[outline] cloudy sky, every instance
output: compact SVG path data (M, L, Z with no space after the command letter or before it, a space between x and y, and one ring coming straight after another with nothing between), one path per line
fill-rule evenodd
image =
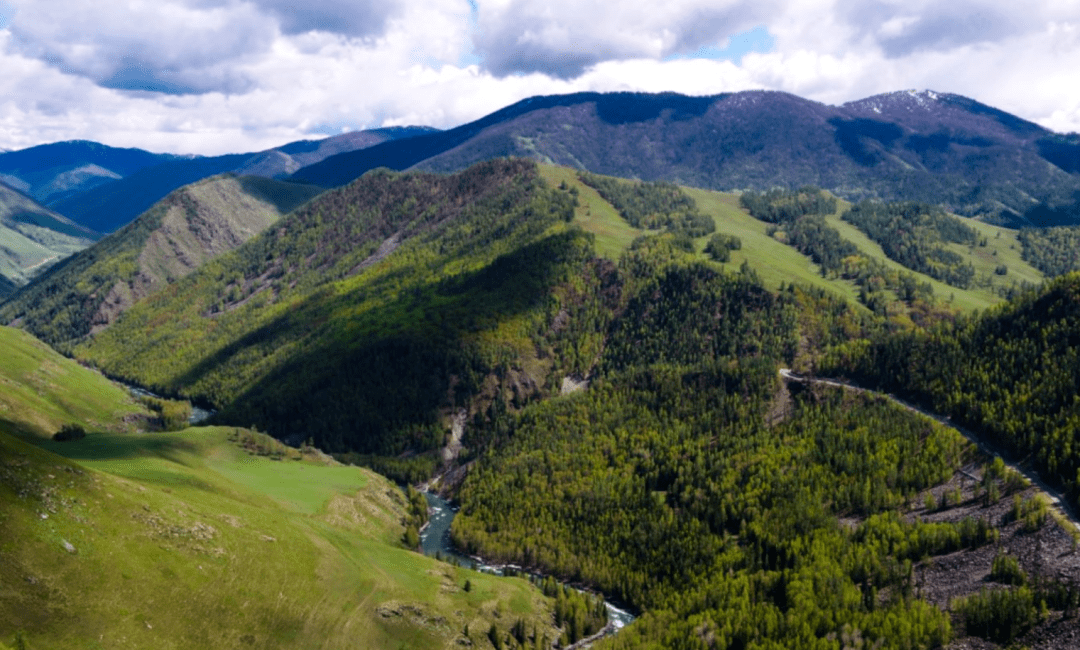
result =
M697 95L757 88L783 90L832 105L898 89L926 89L963 94L1059 131L1080 131L1080 5L1074 0L671 0L660 2L581 0L155 0L0 0L0 149L16 149L52 141L82 139L169 152L211 154L264 149L295 140L385 125L417 124L452 128L527 96L590 90L674 91Z

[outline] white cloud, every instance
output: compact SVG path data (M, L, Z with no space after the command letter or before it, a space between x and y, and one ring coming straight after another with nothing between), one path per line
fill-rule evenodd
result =
M571 3L567 0L480 0L475 13L465 0L401 0L383 5L310 0L296 13L285 0L127 0L94 10L78 0L7 0L16 10L0 39L0 148L13 149L48 141L82 138L165 151L211 153L257 150L321 133L391 124L424 124L450 128L532 95L598 90L676 91L695 95L759 88L783 90L832 104L903 88L926 88L963 94L1058 130L1080 130L1080 90L1073 71L1080 68L1080 22L1068 0L1044 0L1030 4L967 0L957 6L922 0L859 2L852 0L675 0L659 4ZM664 57L723 45L731 36L762 25L774 39L773 51L747 53L740 62ZM156 85L170 93L131 91ZM966 19L956 7L984 16Z
M235 65L267 52L278 33L277 22L248 3L234 3L212 7L189 6L176 0L130 0L109 5L107 10L98 4L75 0L16 2L16 13L9 27L12 36L10 47L20 53L46 62L62 71L88 78L102 86L123 89L150 89L176 93L219 90L241 92L252 88L256 82L236 72Z
M563 78L575 78L591 66L606 61L637 58L661 58L673 53L691 52L701 47L722 44L732 35L743 32L763 22L776 3L771 0L686 0L679 2L605 2L601 0L499 0L479 4L477 48L484 58L486 68L498 76L527 72L539 72Z

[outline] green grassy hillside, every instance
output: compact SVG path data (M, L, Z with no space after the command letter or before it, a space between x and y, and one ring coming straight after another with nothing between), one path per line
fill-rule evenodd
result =
M127 390L105 379L101 374L72 362L26 332L8 327L0 327L0 388L0 419L8 428L34 438L47 439L65 424L78 423L91 431L134 431L140 416L146 415L147 411L131 397Z
M3 328L0 403L0 635L0 644L20 637L32 648L397 648L442 648L465 641L466 627L479 643L493 624L505 635L520 617L529 629L556 638L550 602L524 580L498 578L451 567L401 547L407 503L398 487L367 470L337 465L321 456L293 451L280 460L248 451L275 447L266 435L230 428L201 428L172 433L126 433L125 416L140 410L120 387L58 355L24 333ZM83 424L90 433L81 440L59 443L46 438L58 422Z
M369 471L352 467L329 467L310 461L277 461L251 456L227 440L232 430L211 428L171 434L96 434L58 449L67 459L12 437L0 429L0 513L5 533L0 545L0 639L23 630L32 647L65 648L297 648L442 648L462 638L466 625L479 641L492 624L507 630L519 617L553 637L551 610L540 593L522 580L503 579L457 569L400 547L406 505L398 487Z
M969 289L958 288L907 268L886 256L880 245L840 217L851 205L839 200L837 210L824 218L828 225L836 229L842 239L852 243L866 256L893 272L911 272L919 283L930 283L936 299L962 311L985 309L1002 301L1012 288L1042 282L1044 275L1022 259L1018 231L967 219L962 222L976 231L985 245L946 244L948 249L960 255L964 263L971 264L975 271L975 281ZM739 204L739 195L687 187L683 190L695 200L700 210L713 218L717 232L737 236L741 241L741 249L732 251L730 261L722 265L733 272L746 263L757 272L767 286L774 289L792 283L824 289L853 301L858 301L859 289L852 281L839 277L824 277L818 266L808 257L769 233L770 224L752 217ZM552 184L564 183L578 189L579 203L574 222L595 235L597 253L616 261L635 238L647 232L632 227L588 185L578 180L576 169L541 164L543 176ZM709 237L695 239L698 252L702 252ZM1006 273L998 274L999 266L1006 266Z
M0 322L15 322L60 349L69 349L73 343L90 333L107 327L124 311L142 298L183 277L209 259L233 249L317 193L315 188L265 179L225 175L207 179L175 191L129 225L56 268L0 308Z

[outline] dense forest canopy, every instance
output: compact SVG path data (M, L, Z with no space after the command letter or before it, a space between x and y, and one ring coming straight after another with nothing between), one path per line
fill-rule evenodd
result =
M987 520L967 519L953 524L912 521L901 515L920 491L945 481L959 468L967 446L959 434L883 400L832 389L797 390L788 415L770 425L767 416L778 388L776 365L790 361L801 325L797 306L814 298L794 288L776 295L763 291L752 273L723 274L683 258L675 246L654 237L633 247L619 264L630 296L608 324L607 342L589 391L541 402L481 423L489 446L461 488L462 510L452 529L455 542L470 553L542 569L570 580L582 581L648 613L611 643L616 647L837 647L827 640L855 632L875 648L935 647L952 637L948 615L913 597L912 562L992 542L997 534ZM860 521L853 528L839 525L840 516Z
M1080 270L1080 227L1070 226L1036 229L1022 229L1019 234L1024 259L1044 273L1048 277L1056 277L1074 271Z
M826 374L847 376L866 384L905 394L981 432L1014 456L1030 458L1045 479L1065 490L1073 507L1080 503L1080 448L1075 437L1080 426L1080 276L1074 272L987 313L927 330L887 334L838 346L819 371Z

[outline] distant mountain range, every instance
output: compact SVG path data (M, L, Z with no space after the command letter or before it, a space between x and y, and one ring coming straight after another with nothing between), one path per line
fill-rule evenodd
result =
M133 222L45 273L5 305L29 329L44 333L58 346L107 326L134 303L185 276L209 260L240 245L319 192L311 186L254 177L237 177L231 174L209 178L174 191Z
M224 172L298 181L326 188L343 185L376 167L452 172L494 157L519 156L619 177L670 181L706 189L733 190L816 185L847 199L917 200L942 205L956 213L1014 227L1080 224L1080 134L1058 134L1015 116L956 94L904 91L880 95L834 107L779 92L751 91L702 97L665 93L583 93L528 98L473 122L445 131L424 127L396 127L345 134L321 140L296 142L263 152L209 157L175 156L85 142L58 143L0 154L0 181L92 232L108 233L122 227L178 187Z
M584 93L527 99L458 128L333 156L296 172L292 178L328 187L340 185L377 166L453 172L480 160L501 156L521 156L620 177L672 181L698 187L722 190L818 185L848 199L917 200L941 204L960 214L1016 226L1080 223L1080 135L1058 135L1038 125L961 96L930 91L889 93L833 107L781 92L752 91L694 98L678 94Z
M85 141L60 142L12 152L0 152L0 275L5 281L0 287L0 297L7 295L34 273L99 239L102 233L109 233L125 226L171 192L188 184L226 172L268 178L284 178L301 168L337 154L396 139L436 131L427 127L393 127L344 134L320 140L297 141L265 152L205 157L158 154L138 149L122 149ZM12 210L23 216L12 217ZM21 224L12 231L13 223Z
M8 295L32 276L74 252L85 248L100 238L99 234L72 222L63 216L42 206L29 197L0 182L0 279L0 298Z
M149 153L139 149L121 149L86 141L61 142L0 154L0 181L26 194L44 205L97 232L109 233L126 224L173 190L207 177L227 172L271 178L284 178L303 167L317 162L327 157L395 139L434 132L429 127L392 127L344 134L324 139L293 142L268 151L208 157Z

